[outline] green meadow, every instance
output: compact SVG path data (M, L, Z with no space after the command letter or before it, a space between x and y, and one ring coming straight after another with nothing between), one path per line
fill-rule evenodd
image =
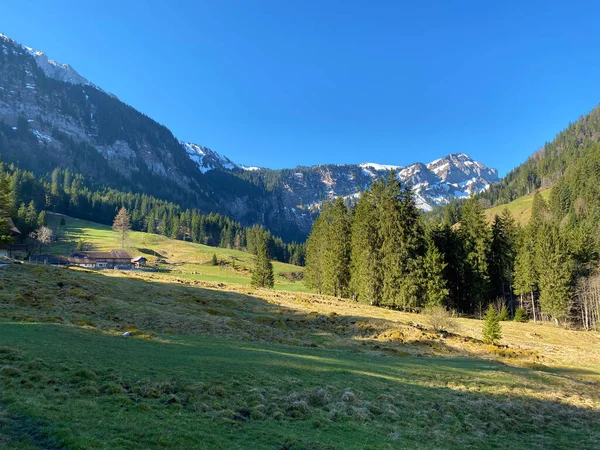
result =
M506 323L502 348L490 347L480 343L480 321L458 318L456 332L443 336L428 331L420 316L375 308L308 293L287 293L233 284L224 287L159 273L102 272L28 265L9 266L0 272L0 447L20 449L172 449L384 449L407 448L594 448L600 440L600 336L542 325Z

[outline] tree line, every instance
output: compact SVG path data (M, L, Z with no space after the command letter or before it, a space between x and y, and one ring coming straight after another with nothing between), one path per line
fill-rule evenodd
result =
M589 274L598 259L596 229L581 224L581 216L574 216L567 220L554 214L551 207L538 192L534 197L531 218L526 226L520 228L507 208L488 224L480 199L473 197L435 218L425 218L417 208L410 186L403 184L391 173L388 178L374 182L353 208L348 208L341 198L326 206L314 225L306 246L306 283L320 293L353 299L360 302L409 311L418 311L429 306L440 306L481 317L491 303L500 312L521 318L525 315L534 320L552 320L558 323L573 321L582 322L581 305L575 286L579 278ZM600 310L600 305L596 305L596 317Z
M37 177L31 172L21 170L12 165L0 163L0 181L6 185L7 192L5 210L7 216L12 217L24 237L45 223L46 210L78 218L112 226L113 219L121 207L125 207L131 218L131 228L136 231L143 231L166 236L175 239L186 240L211 246L244 250L257 254L259 242L266 242L269 258L279 261L300 265L304 265L304 246L295 242L286 243L280 238L273 235L261 226L246 227L235 221L216 213L204 214L195 209L183 209L178 205L144 194L124 192L108 188L93 190L89 189L83 176L74 173L67 169L56 169L47 177Z

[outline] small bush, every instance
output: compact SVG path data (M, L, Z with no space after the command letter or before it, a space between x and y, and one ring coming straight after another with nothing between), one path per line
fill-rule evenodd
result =
M484 317L483 332L483 339L484 343L493 345L497 343L501 338L501 333L500 318L492 304L490 304L486 313Z
M1 376L10 377L17 377L21 375L21 371L18 369L14 367L10 366L5 366L0 370L0 374Z
M524 309L520 308L515 309L515 314L513 319L515 322L519 322L524 323L528 321L527 315Z
M424 309L422 313L426 316L426 321L429 327L436 332L440 332L444 331L449 332L456 329L456 323L454 319L454 313L441 306L429 306Z
M506 305L503 304L500 311L499 316L499 320L502 321L508 321L510 320L510 316L507 307L506 309Z

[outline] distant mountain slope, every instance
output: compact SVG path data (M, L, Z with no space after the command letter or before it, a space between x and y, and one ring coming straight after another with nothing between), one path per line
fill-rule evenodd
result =
M261 184L274 191L279 192L287 208L314 210L323 201L341 196L350 200L357 198L375 179L388 176L391 169L402 181L412 184L418 206L426 212L436 206L448 203L452 198L465 198L474 193L478 193L488 188L490 184L498 180L497 171L471 159L467 155L459 153L446 156L428 164L416 163L407 167L367 163L352 165L321 165L274 171L265 169L246 171L242 176L257 184Z
M491 186L492 187L480 197L489 199L492 205L505 204L525 195L533 193L536 189L549 187L555 184L565 173L571 164L585 157L596 148L596 144L600 142L600 106L594 109L588 114L581 117L557 135L552 142L547 143L524 162L506 175L500 182Z
M330 164L279 170L241 166L205 146L179 141L167 128L103 91L78 73L71 66L53 61L43 52L22 46L4 35L0 35L0 152L4 160L40 174L51 172L56 167L67 168L101 185L150 194L189 207L226 214L246 225L258 223L287 240L301 240L306 236L323 202L339 196L353 201L378 177L387 175L391 169L404 181L412 183L419 207L426 211L451 199L480 192L497 180L497 172L461 153L450 155L427 164L417 163L407 167L369 163L345 165Z

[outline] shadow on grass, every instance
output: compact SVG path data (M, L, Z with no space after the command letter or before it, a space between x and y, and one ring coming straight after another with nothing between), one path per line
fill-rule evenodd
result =
M397 331L397 324L389 320L303 312L255 298L250 287L247 294L206 289L188 282L114 277L97 272L26 266L0 272L0 312L4 317L40 321L54 317L56 322L93 321L97 331L54 325L1 323L0 345L19 350L24 361L37 358L59 381L57 391L37 386L24 375L4 376L4 399L28 398L28 389L42 389L58 413L80 405L78 398L106 401L106 411L81 411L79 419L85 433L92 433L99 416L117 412L123 407L110 402L112 390L128 397L133 406L149 401L180 435L197 443L186 428L189 424L167 408L173 394L182 408L176 413L197 417L199 409L222 436L221 445L230 446L237 439L248 447L253 430L270 431L264 445L282 445L287 436L299 427L305 434L299 449L316 439L337 443L314 430L321 428L342 429L347 443L340 448L351 448L367 436L382 444L433 447L503 447L508 442L518 443L514 447L565 447L576 441L582 448L596 446L600 428L597 394L580 380L552 379L536 371L508 366L499 362L475 357L419 357L382 352L381 345L400 349L405 345L421 345L417 338L388 343L364 337L375 331ZM160 392L150 399L134 390L144 380L169 383L174 380L182 387L175 392ZM11 406L43 422L56 422L62 427L66 419L46 409L23 408ZM81 371L92 371L96 385L111 385L110 392L103 387L84 395L78 378ZM129 326L143 336L155 330L161 336L148 339L126 339L105 333L124 330ZM568 395L580 395L593 407L581 407L558 400ZM116 437L130 432L109 421L107 436ZM142 427L163 429L162 419L152 415ZM264 405L263 418L254 420L251 415L253 407ZM245 436L229 437L232 424L239 426ZM429 343L450 354L453 350L440 341ZM231 423L224 420L222 410L231 411ZM569 382L576 381L577 388L587 388L587 392L577 392ZM205 383L198 392L185 387ZM573 377L587 371L573 369ZM263 402L250 407L252 401Z

